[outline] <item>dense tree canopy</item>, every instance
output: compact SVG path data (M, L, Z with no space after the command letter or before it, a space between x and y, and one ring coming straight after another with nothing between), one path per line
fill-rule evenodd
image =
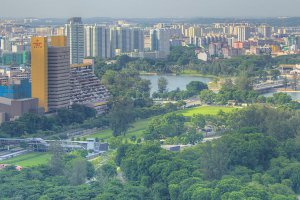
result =
M27 113L17 119L18 120L3 123L0 127L0 135L3 137L21 137L28 134L35 134L40 131L46 133L53 133L60 130L64 127L74 124L83 124L86 120L91 119L96 117L96 111L92 108L81 105L74 104L70 109L61 109L56 112L58 113L51 116L44 116L32 113Z

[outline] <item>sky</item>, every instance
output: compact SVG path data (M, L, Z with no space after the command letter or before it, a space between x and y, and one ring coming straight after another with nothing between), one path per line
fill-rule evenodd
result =
M27 17L50 18L65 18L74 16L78 16L86 18L93 17L133 18L159 18L163 17L172 18L211 17L236 17L243 18L247 17L252 18L267 17L300 16L299 7L300 9L300 0L0 0L0 6L1 8L0 17Z

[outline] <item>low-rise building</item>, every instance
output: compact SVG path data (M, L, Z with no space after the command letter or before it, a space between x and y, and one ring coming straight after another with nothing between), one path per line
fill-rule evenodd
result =
M2 122L12 120L17 118L23 115L23 114L32 112L33 113L39 113L38 103L38 99L36 98L15 99L12 99L1 97L0 98L0 113L2 113L3 117L0 118L2 118Z

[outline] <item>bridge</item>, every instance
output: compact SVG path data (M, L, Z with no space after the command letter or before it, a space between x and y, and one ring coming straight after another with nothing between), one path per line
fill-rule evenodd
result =
M259 93L264 93L268 92L273 89L277 88L281 88L287 86L291 85L289 84L291 83L284 83L284 80L277 80L279 81L265 82L267 83L255 84L253 87L253 89Z
M83 145L81 145L75 142L66 140L45 140L41 138L28 138L24 139L6 138L0 138L0 148L7 147L8 151L10 146L22 146L29 150L34 151L43 152L48 151L49 148L51 143L55 142L59 142L66 152L73 151L71 150L78 149L84 149Z
M87 139L87 141L82 141L60 140L45 140L41 138L28 138L24 139L6 138L0 138L0 154L2 150L3 151L10 151L13 149L10 147L14 147L14 149L18 148L18 150L25 150L43 152L48 151L51 144L58 142L64 150L66 152L71 152L71 151L80 149L87 150L94 150L95 152L99 151L103 151L103 152L108 150L108 143L101 143L95 139L93 138Z

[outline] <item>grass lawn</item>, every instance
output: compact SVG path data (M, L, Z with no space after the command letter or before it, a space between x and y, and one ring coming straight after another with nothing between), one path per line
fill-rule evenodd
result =
M212 106L199 106L201 107L197 107L180 111L178 113L184 114L182 115L189 117L187 116L192 116L197 114L210 115L217 115L220 110L221 110L226 113L232 112L234 110L239 109L234 107L230 107Z
M202 107L198 107L179 111L176 113L181 113L185 116L193 116L194 114L215 115L221 110L227 113L236 109L238 108L231 107L211 106L200 106ZM133 123L131 128L130 128L126 134L125 138L129 138L134 135L138 138L142 138L144 130L146 129L151 122L154 117L151 118L137 121L138 122ZM98 133L84 136L80 138L97 138L101 139L106 140L112 137L112 130L108 129L107 129Z
M130 128L126 134L126 138L129 138L134 135L138 138L142 138L143 136L143 132L148 126L152 120L152 118L148 118L150 119L140 120L138 121L133 123L131 128ZM106 140L112 137L112 131L111 129L107 129L98 133L84 136L80 138L99 138L101 141L101 139Z
M31 153L30 153L22 155L6 160L0 162L1 164L5 164L18 165L24 167L30 167L37 166L43 164L45 164L50 160L51 156L49 153L43 153L33 152Z

